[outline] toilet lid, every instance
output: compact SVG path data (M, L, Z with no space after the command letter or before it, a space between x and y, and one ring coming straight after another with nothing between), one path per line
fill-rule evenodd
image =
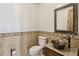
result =
M30 53L32 51L36 51L41 50L41 47L39 46L34 46L30 48Z

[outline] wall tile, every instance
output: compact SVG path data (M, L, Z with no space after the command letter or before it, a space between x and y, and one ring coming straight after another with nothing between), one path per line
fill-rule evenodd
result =
M0 36L0 56L10 56L10 50L11 48L15 48L16 50L16 54L14 55L18 56L22 55L20 56L27 56L29 53L29 48L33 46L38 44L38 36L42 36L47 37L49 42L51 42L51 40L56 39L62 38L63 37L67 35L68 34L55 33L51 32L39 31L31 31L27 32L22 32L8 33L1 33ZM79 49L79 36L74 35L70 35L71 39L71 47L78 47Z
M10 50L11 48L15 48L16 50L16 54L14 55L23 55L21 56L25 55L28 55L29 48L32 46L37 44L37 35L35 30L34 32L32 31L28 32L22 32L8 33L1 33L0 36L0 48L3 48L1 49L0 50L1 51L3 52L0 52L0 55L6 56L10 56Z

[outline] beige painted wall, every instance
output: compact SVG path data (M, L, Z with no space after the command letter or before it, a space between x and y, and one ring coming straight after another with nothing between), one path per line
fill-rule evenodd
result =
M39 8L39 12L38 23L39 24L38 27L39 27L38 30L41 31L45 31L54 32L54 8L56 8L56 4L48 3L43 3L45 4L40 4Z
M18 32L31 31L36 31L36 26L37 28L36 22L37 24L36 20L37 22L37 16L36 18L37 14L37 11L36 13L37 8L35 4L31 3L25 3L27 4L22 3L24 4L20 3L22 4L18 3L0 3L0 26L1 30L0 28L0 33L4 33L13 32Z
M28 3L30 4L26 3L28 4L0 4L0 26L1 30L0 28L0 33L6 32L4 33L11 32L17 32L32 31L45 31L54 32L54 9L59 7L66 4L59 3L61 4L57 3L44 3L38 4Z
M44 3L38 4L28 3L30 4L26 3L28 4L0 4L0 26L1 30L0 28L0 33L6 32L4 33L11 32L17 32L32 31L43 31L54 32L54 9L59 7L63 5L65 5L65 3L61 4L63 3L58 4L60 3Z

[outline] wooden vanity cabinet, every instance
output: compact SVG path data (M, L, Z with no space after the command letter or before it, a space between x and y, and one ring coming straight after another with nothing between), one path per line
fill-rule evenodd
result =
M63 56L63 55L56 52L46 47L44 48L43 49L43 54L46 56Z

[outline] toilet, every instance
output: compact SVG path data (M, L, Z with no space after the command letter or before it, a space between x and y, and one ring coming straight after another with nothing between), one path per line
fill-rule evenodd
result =
M43 56L42 49L43 47L44 49L46 42L47 44L47 37L38 36L38 45L34 46L32 46L29 50L29 55L32 56Z

